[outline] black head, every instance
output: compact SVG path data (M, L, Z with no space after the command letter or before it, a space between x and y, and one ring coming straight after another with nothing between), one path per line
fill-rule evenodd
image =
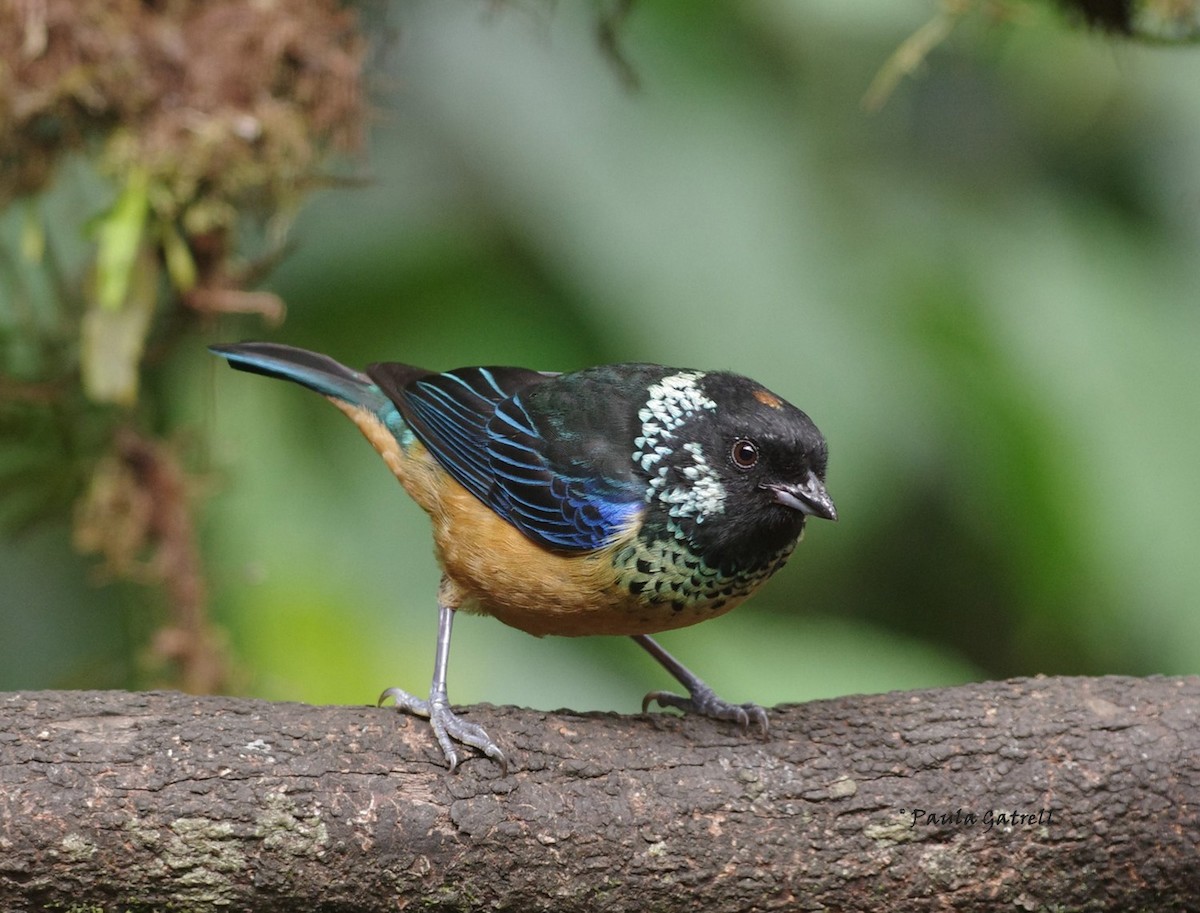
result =
M709 563L729 568L752 568L793 544L802 532L808 515L836 520L836 509L824 486L828 453L825 440L811 419L803 412L750 379L731 373L678 371L650 387L650 397L639 413L642 429L634 459L647 477L648 520L667 525Z

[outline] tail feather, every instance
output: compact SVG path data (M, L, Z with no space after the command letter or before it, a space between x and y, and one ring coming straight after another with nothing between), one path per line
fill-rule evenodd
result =
M238 343L209 346L210 351L224 358L236 369L294 382L320 393L378 413L394 409L393 405L368 376L345 366L325 355L282 344L263 342Z

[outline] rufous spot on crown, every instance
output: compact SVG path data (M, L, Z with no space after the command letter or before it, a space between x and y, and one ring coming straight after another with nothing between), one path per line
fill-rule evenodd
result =
M753 392L753 396L760 402L770 408L778 410L782 408L782 400L778 397L764 389L758 389Z

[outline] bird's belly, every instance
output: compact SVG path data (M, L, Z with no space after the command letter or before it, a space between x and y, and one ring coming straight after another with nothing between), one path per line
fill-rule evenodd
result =
M586 553L563 553L550 551L532 541L448 477L441 484L437 510L431 513L438 558L452 586L449 596L462 610L492 615L507 624L535 635L576 635L645 633L692 622L672 622L625 587L613 560L614 547Z
M439 500L442 509L433 515L438 555L461 609L487 614L533 635L624 635L653 633L691 625L721 615L737 606L784 563L790 548L756 572L725 576L690 555L675 542L641 541L635 526L609 546L595 552L568 554L549 551L533 542L449 479Z

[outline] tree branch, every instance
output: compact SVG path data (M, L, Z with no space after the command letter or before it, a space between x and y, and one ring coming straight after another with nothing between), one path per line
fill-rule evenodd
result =
M772 739L760 742L712 721L479 707L470 710L506 747L515 771L504 779L492 763L474 759L449 776L427 727L386 709L308 706L163 693L45 692L0 695L0 910L29 911L87 903L104 910L197 909L368 911L400 909L562 911L732 910L1183 909L1200 898L1197 840L1200 833L1200 678L1031 679L808 703L772 712Z

